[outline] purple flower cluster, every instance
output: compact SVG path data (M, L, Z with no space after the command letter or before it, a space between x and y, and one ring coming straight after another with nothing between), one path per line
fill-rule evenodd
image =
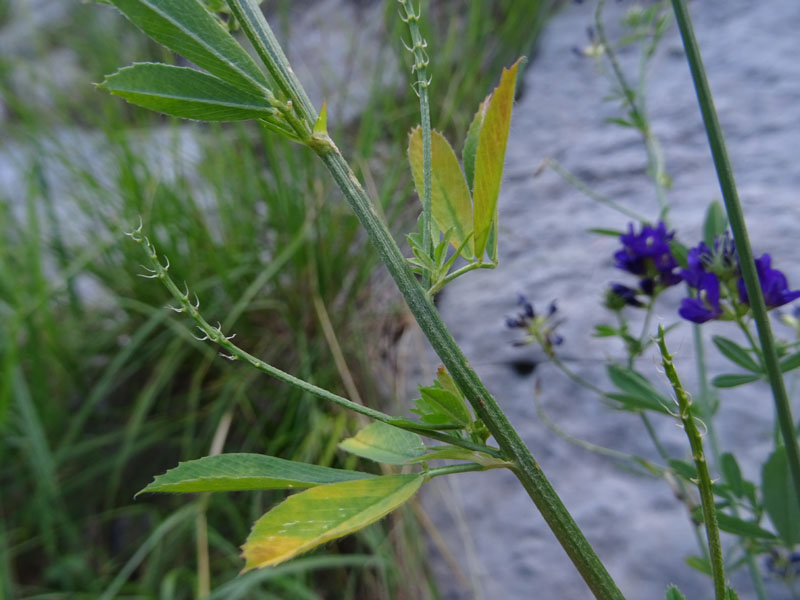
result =
M719 236L715 239L713 251L704 242L689 251L687 257L688 268L682 271L681 276L693 292L692 296L683 300L679 312L682 317L696 323L702 323L716 319L733 318L744 313L740 307L747 307L749 302L734 243L727 232L723 236ZM759 280L767 308L775 308L784 305L800 297L800 290L789 290L787 279L781 271L771 268L771 256L765 253L755 261ZM730 302L724 303L725 298Z
M618 283L612 284L608 302L609 306L623 305L644 306L637 296L643 294L653 297L666 288L680 283L679 266L672 253L670 243L676 233L667 231L666 225L659 221L656 226L644 225L637 234L632 223L628 224L628 232L620 235L623 247L614 254L616 267L639 277L638 289Z
M555 316L558 310L555 301L551 302L545 315L537 315L532 303L523 295L519 295L518 304L521 308L521 312L514 317L506 318L506 326L512 329L521 329L525 331L526 335L525 339L514 344L517 345L525 345L536 342L549 354L553 352L553 346L562 344L563 338L555 332L561 321L556 320Z
M687 268L681 270L670 246L676 232L668 232L664 222L658 222L655 226L643 225L638 233L631 222L627 231L619 236L623 247L614 254L615 266L640 278L637 288L613 282L606 298L606 305L616 311L625 306L644 307L641 295L653 297L666 288L685 281L690 289L690 297L683 299L679 311L683 318L698 323L719 319L733 319L747 312L749 300L741 274L735 243L727 232L715 238L712 249L703 242L688 251L686 258ZM800 297L800 290L790 290L785 276L781 271L772 268L770 254L763 254L756 262L757 272L767 307L772 308L782 306Z
M767 308L775 308L786 304L800 297L800 290L788 290L788 282L785 276L781 271L771 268L771 258L769 254L765 253L759 258L755 260L758 275ZM739 295L742 303L749 304L747 292L744 284L744 280L740 278L737 284Z

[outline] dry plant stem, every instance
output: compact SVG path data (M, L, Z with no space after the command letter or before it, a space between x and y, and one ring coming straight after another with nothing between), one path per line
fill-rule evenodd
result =
M703 517L707 534L715 592L715 600L725 600L726 594L725 578L722 551L711 480L704 452L701 434L691 410L691 401L689 395L683 388L674 366L673 360L666 346L663 327L659 327L658 344L665 373L673 388L678 403L680 419L690 444L698 476L697 484L700 492Z
M784 442L797 500L800 504L800 448L796 434L788 396L778 360L773 336L747 230L746 225L722 131L688 10L685 0L671 0L687 56L724 201L740 261L740 265L754 320L756 324L765 367L772 390L779 424Z
M331 144L314 148L330 172L362 224L404 297L412 313L431 344L458 386L494 437L507 459L513 463L513 470L576 567L596 597L604 599L621 599L623 596L541 470L533 457L496 402L471 367L444 324L430 299L415 277L387 228L379 218L372 204L338 148Z

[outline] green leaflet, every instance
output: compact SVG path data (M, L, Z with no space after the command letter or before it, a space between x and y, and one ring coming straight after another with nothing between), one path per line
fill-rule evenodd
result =
M793 486L785 447L781 446L774 451L764 465L762 471L762 490L764 507L779 536L789 548L800 543L800 507Z
M107 77L100 87L134 104L169 115L205 121L227 121L270 118L276 112L264 98L239 89L213 76L193 69L154 63L139 63L122 69Z
M460 395L455 394L448 390L435 387L420 388L421 398L415 402L416 408L411 410L420 415L422 421L427 423L436 424L454 423L465 427L471 423L471 415Z
M461 393L444 367L440 366L437 370L437 378L432 386L419 388L421 397L415 401L415 407L412 411L419 415L422 422L427 424L440 426L448 424L456 424L466 429L472 422L472 415Z
M668 399L655 389L647 379L639 373L631 369L618 365L611 364L607 368L607 372L612 382L622 393L618 394L607 394L608 397L621 402L626 410L651 410L664 413L669 413L669 407L674 405L673 401Z
M417 434L380 422L375 422L362 429L353 437L346 439L338 445L341 449L361 457L378 462L390 464L402 464L421 456L426 452L421 439Z
M473 228L472 203L465 179L453 149L443 135L437 131L431 131L432 172L431 207L433 218L441 233L452 229L451 243L456 249L468 240L461 254L468 260L473 256L473 239L466 240ZM423 153L421 128L419 126L410 133L408 154L416 187L419 197L423 197L424 182L423 177Z
M462 152L462 157L465 175L470 194L473 193L475 165L479 137L483 122L491 97L489 95L480 105L469 127Z
M474 254L481 259L485 251L492 229L496 226L497 216L497 203L499 194L515 89L516 77L521 58L509 69L504 69L499 85L492 94L480 131L476 154L473 193L474 217ZM494 249L490 249L490 254L495 254ZM497 237L495 233L494 238L495 245Z
M175 493L277 489L306 488L320 485L352 480L372 478L371 474L341 469L336 469L281 459L265 455L242 453L231 453L207 457L182 463L162 475L155 477L154 481L138 493L170 492Z
M763 369L751 356L747 350L730 339L716 335L711 338L715 345L723 355L736 364L754 373L763 373Z
M686 600L685 596L680 592L676 586L672 585L668 587L666 594L666 600Z
M410 499L425 481L422 475L391 475L367 479L338 483L316 487L291 496L259 519L255 524L243 548L243 553L246 560L245 571L279 564L328 541L350 534L377 521Z
M228 83L256 94L261 94L269 88L267 78L248 54L198 0L110 0L131 21L151 38Z
M721 236L728 228L728 220L725 210L719 201L715 200L709 205L704 223L704 241L709 249L714 249L714 241L717 236Z
M714 387L721 388L729 388L747 384L760 380L762 376L753 374L725 374L714 377L711 382Z

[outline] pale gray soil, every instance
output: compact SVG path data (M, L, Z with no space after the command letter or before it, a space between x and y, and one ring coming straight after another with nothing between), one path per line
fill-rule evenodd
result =
M576 372L605 386L604 358L621 356L620 347L591 337L594 324L613 321L599 303L609 282L634 283L612 264L617 240L586 233L587 227L625 228L627 218L591 201L551 171L534 176L543 159L553 156L601 193L654 219L659 212L653 189L645 173L646 156L636 133L603 121L619 114L615 104L601 100L610 92L610 81L593 60L577 56L571 49L587 45L586 27L592 23L594 5L569 4L546 27L536 58L525 75L525 93L515 108L501 199L500 269L471 274L450 285L440 297L441 312L468 356L522 434L543 469L628 598L663 598L666 585L676 582L690 599L712 598L710 580L687 567L683 558L698 551L685 511L664 480L644 479L615 467L611 461L567 443L542 424L535 411L535 394L552 420L574 436L624 452L658 459L637 416L610 410L547 364L540 365L531 376L518 376L508 362L538 356L534 350L511 347L512 332L504 330L504 317L515 313L516 294L525 293L541 311L557 298L565 341L559 350ZM798 151L800 147L800 4L792 0L759 1L693 2L691 8L732 159L756 254L768 251L795 286L800 285L797 242L800 225ZM453 570L443 558L435 563L448 598L589 598L590 594L511 473L490 472L437 480L425 493L425 503L475 590L460 584ZM669 193L672 226L686 245L697 244L707 203L720 195L679 36L674 24L652 65L649 78L648 104L655 132L661 140L674 187ZM723 449L734 450L748 477L759 480L759 464L771 450L772 399L766 386L750 386L724 395L718 426ZM691 327L686 323L670 335L669 342L686 383L695 386ZM687 457L686 437L670 418L654 417L658 431L675 457ZM683 290L676 288L665 295L653 323L673 324ZM619 34L618 17L632 2L609 2L606 20L610 37ZM664 387L652 352L636 367ZM746 572L732 576L742 598L754 598ZM710 374L734 371L711 350ZM739 337L731 325L703 326L733 338ZM635 74L636 55L622 54L623 65ZM771 598L789 597L782 586L769 584ZM787 337L791 332L779 324L775 328Z

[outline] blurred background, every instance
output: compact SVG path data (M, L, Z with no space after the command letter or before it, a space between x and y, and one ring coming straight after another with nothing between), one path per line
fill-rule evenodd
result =
M239 549L253 521L280 497L269 493L132 498L153 477L181 461L205 456L211 451L256 452L324 465L355 467L335 445L357 427L354 418L243 366L219 359L214 348L193 339L191 322L166 310L167 292L156 283L139 278L142 249L122 235L141 221L160 252L170 257L175 279L186 280L201 300L204 314L237 334L240 345L278 367L348 396L355 390L369 405L401 411L404 364L393 347L411 322L342 200L310 153L250 124L212 126L169 119L131 106L91 85L130 61L176 62L178 58L150 41L109 6L72 0L0 0L0 598L438 598L423 540L438 534L418 503L367 529L281 567L240 577ZM329 128L399 236L413 226L418 206L405 162L406 133L418 120L418 103L406 79L410 63L394 1L266 1L264 9L316 104L329 102ZM531 53L550 7L548 0L446 1L422 3L434 79L433 124L460 146L471 116L506 64Z

